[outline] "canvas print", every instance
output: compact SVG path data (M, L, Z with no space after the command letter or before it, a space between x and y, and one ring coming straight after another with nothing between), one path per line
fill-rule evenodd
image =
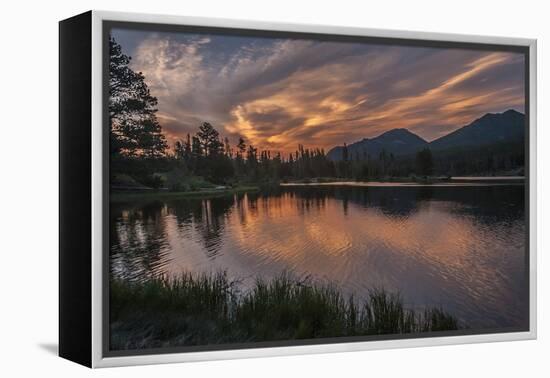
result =
M131 354L159 350L197 350L509 332L529 329L527 187L526 54L512 49L370 39L194 28L172 28L117 24L105 36L106 70L109 186L107 339L109 351Z

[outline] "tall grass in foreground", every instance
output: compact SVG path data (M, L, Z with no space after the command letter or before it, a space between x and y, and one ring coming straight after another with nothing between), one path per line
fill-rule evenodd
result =
M371 335L439 331L458 329L458 322L454 317L437 308L431 308L418 312L405 308L399 295L380 289L370 291L366 300L360 304L352 297L344 297L334 285L316 285L309 281L299 281L285 274L267 282L259 279L250 291L241 293L236 284L229 281L224 273L209 275L184 274L178 279L154 279L144 283L134 283L118 280L111 281L110 319L111 325L111 346L113 350L246 342L303 339L329 337Z

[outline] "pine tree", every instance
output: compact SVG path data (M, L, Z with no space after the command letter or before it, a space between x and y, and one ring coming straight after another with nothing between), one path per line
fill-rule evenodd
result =
M142 73L133 71L130 67L131 58L123 53L120 45L111 37L109 41L110 56L109 69L109 96L108 107L111 131L110 135L111 153L115 155L156 157L164 155L167 148L167 144L156 116L157 110L157 99L151 95Z
M433 161L432 154L429 148L425 148L418 152L416 156L416 160L417 174L424 176L428 176L432 174L433 170Z
M204 122L199 128L197 135L198 140L199 140L203 151L205 156L208 156L218 154L223 146L219 139L219 134L217 130L208 122Z

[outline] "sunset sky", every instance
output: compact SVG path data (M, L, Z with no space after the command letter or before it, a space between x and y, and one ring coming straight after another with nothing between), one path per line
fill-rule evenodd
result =
M522 54L496 52L351 43L178 33L163 33L114 29L111 34L132 59L132 68L143 73L152 93L159 101L158 117L170 145L188 133L194 134L202 122L211 122L234 146L239 136L260 148L286 153L295 151L298 144L325 149L375 136L394 128L406 128L429 141L465 125L488 112L500 112L512 108L524 113L524 59Z

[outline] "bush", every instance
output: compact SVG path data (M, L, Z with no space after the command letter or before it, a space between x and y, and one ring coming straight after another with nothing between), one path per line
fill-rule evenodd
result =
M151 175L146 175L138 179L139 182L146 186L154 189L158 189L164 186L164 182L163 178L159 175L155 174L149 174Z
M165 174L166 179L166 183L168 190L175 192L185 191L189 191L190 187L187 183L187 173L185 169L180 167L177 167L170 171Z

